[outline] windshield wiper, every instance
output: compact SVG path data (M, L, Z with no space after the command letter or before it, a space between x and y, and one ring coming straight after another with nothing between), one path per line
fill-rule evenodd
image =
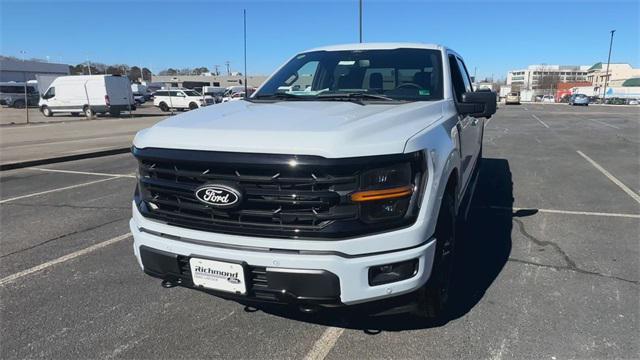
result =
M398 101L398 100L384 95L367 93L365 92L353 92L349 93L330 93L320 94L315 97L319 99L336 100L341 100L358 102L362 102L362 100L370 99L375 100L394 101Z
M292 94L290 93L281 92L272 94L264 95L256 95L251 98L254 99L265 100L272 99L278 99L276 100L289 99L302 100L306 99L302 96Z

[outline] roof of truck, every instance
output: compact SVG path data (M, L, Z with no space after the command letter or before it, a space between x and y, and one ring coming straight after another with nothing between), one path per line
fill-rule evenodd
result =
M398 42L390 42L388 43L358 43L334 45L310 49L304 52L319 51L334 51L357 50L383 50L403 48L428 49L439 50L444 50L443 46L435 44L412 43Z

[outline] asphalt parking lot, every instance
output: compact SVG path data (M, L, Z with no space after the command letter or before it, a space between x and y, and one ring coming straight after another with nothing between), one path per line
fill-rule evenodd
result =
M267 358L351 359L364 358L521 358L544 359L587 358L640 358L639 321L640 271L640 112L639 108L525 104L502 107L485 125L484 158L466 236L459 241L451 313L447 324L421 322L404 315L372 319L351 311L328 311L306 316L287 308L269 308L258 311L202 293L181 288L163 289L159 281L143 274L134 258L128 224L137 164L128 154L0 172L0 320L0 357L5 358Z

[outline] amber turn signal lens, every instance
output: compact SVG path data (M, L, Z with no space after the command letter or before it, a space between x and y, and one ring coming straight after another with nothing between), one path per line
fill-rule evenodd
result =
M351 195L351 200L355 202L361 202L378 200L398 198L408 196L413 193L413 186L409 185L406 186L388 189L378 190L371 190L358 192Z

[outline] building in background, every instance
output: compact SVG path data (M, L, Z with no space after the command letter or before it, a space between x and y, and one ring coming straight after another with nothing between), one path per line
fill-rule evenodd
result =
M162 83L166 87L180 87L192 89L200 89L204 86L226 87L235 86L244 86L244 76L240 75L233 75L227 76L219 75L205 74L201 75L152 75L152 83ZM248 87L258 88L267 78L267 76L255 75L257 76L248 76L247 79Z
M0 81L5 82L13 81L18 82L22 82L36 79L36 75L51 75L56 76L69 75L69 65L65 64L53 63L34 61L26 61L4 57L0 57Z
M535 90L534 93L548 91L551 95L555 89L557 83L583 82L587 80L589 66L581 65L552 65L540 64L538 65L529 65L526 69L514 70L509 71L507 75L507 85L512 91Z
M623 87L625 82L630 79L640 77L640 69L634 68L629 63L610 63L608 75L609 78L607 86L610 87ZM598 62L588 69L587 81L589 81L594 88L595 92L600 96L602 96L603 89L605 85L605 81L607 76L607 63Z

